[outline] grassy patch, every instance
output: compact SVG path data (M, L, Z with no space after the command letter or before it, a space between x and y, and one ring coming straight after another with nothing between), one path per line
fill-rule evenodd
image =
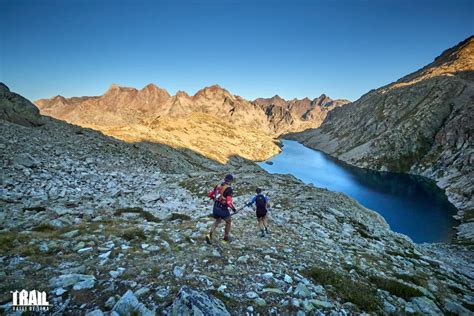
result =
M0 235L0 249L1 253L3 253L13 248L15 243L17 233L13 233L9 232L8 233L4 233Z
M417 289L393 279L389 279L377 276L371 276L369 279L373 284L379 288L387 291L394 295L402 298L408 300L414 297L418 297L423 296L423 293Z
M23 211L29 211L42 212L46 211L46 208L41 206L36 206L34 207L27 207L23 208Z
M213 296L223 302L227 309L230 310L235 310L240 307L239 303L231 298L226 297L224 294L216 290L211 290L207 293L212 296Z
M114 215L119 216L120 216L124 213L135 213L139 214L146 220L150 222L161 222L161 220L149 212L142 209L143 208L135 207L132 207L128 208L121 208L117 209L114 211Z
M403 280L407 282L410 282L419 286L426 287L427 285L426 279L420 276L404 274L398 274L399 273L395 274L396 279L397 278Z
M32 228L32 231L41 232L51 232L56 230L57 228L54 226L48 223L43 223L41 224L36 226Z
M177 213L172 213L169 220L171 221L178 220L190 220L193 219L189 216L185 214Z
M198 183L196 182L191 179L187 180L181 181L179 185L183 188L189 191L195 196L205 196L208 194L207 193L206 189L202 188L204 187L203 184Z
M394 256L400 256L406 258L417 259L417 260L421 258L421 257L413 252L411 252L401 253L399 252L388 250L385 252L389 255Z
M122 232L121 237L129 241L134 239L136 238L141 240L145 240L146 238L145 234L143 230L144 229L136 228L130 228L132 229L128 229Z
M375 288L361 282L353 280L348 276L330 269L326 269L317 267L314 267L306 271L306 274L318 283L328 286L331 286L335 289L333 294L340 297L346 302L351 302L358 306L365 311L375 311L380 310L381 302L378 296L377 296Z

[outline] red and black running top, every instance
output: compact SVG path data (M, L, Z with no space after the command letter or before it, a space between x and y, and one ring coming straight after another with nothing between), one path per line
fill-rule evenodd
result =
M216 200L222 204L229 207L235 211L235 207L232 200L233 192L232 188L228 185L224 183L216 187L212 190L208 192L208 197L214 200Z

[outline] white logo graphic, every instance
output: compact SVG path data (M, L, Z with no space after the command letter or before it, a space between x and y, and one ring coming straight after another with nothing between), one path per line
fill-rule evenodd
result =
M51 306L47 300L45 291L39 292L41 291L34 290L30 291L23 290L19 291L10 292L13 294L12 307L13 311L48 311Z

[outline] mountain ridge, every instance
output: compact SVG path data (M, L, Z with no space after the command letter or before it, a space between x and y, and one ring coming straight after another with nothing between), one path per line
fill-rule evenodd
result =
M284 106L274 110L271 99L262 99L250 101L231 93L217 84L202 88L191 96L182 90L173 95L151 83L140 89L112 84L102 96L65 98L60 95L49 99L41 99L34 102L42 114L82 126L100 130L108 135L129 141L147 140L164 143L178 148L187 147L224 163L231 155L240 154L245 158L253 160L265 160L281 151L274 138L289 131L298 131L317 126L332 108L345 104L344 100L333 100L324 95L319 98L287 101L280 98ZM222 142L227 144L216 150L216 143ZM190 125L195 129L193 133L190 132ZM175 127L172 121L176 121Z

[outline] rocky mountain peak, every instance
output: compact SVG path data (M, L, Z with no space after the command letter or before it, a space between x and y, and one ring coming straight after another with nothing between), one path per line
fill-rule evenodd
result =
M167 91L167 90L160 88L154 84L150 83L140 90L139 92L142 96L149 97L153 97L166 99L171 97Z
M448 49L443 52L431 63L417 71L402 78L397 81L397 84L418 82L418 81L443 75L460 75L466 77L473 77L474 65L474 36L471 36L453 47ZM391 87L398 87L398 85L394 85Z
M190 96L185 91L179 90L177 91L175 96L181 98L189 98Z
M112 83L109 88L108 91L119 90L121 88L120 85L116 84L117 83Z
M122 92L138 92L138 90L134 88L130 87L123 87L119 85L114 83L115 84L111 84L109 88L105 93L104 95L114 95L118 94Z
M228 91L217 84L208 87L206 87L198 91L193 97L194 99L203 98L209 99L210 98L223 98L227 97L232 98L234 97Z
M456 64L459 68L459 70L472 70L474 62L474 36L471 36L453 47L444 51L440 56L436 57L432 65L434 66L445 63L449 63Z

